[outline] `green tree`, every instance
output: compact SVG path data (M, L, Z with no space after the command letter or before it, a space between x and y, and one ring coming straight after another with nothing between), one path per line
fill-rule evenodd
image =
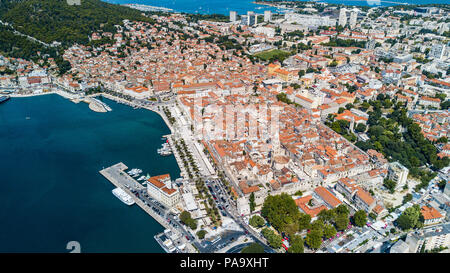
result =
M241 253L264 253L264 248L261 244L254 242L247 246L242 249Z
M397 184L395 181L389 179L385 179L383 185L388 189L390 193L394 193L395 192L395 188Z
M304 242L301 236L297 235L293 235L292 237L291 235L290 246L288 250L289 253L303 253L304 251Z
M309 229L311 225L311 216L307 214L303 213L302 213L299 215L298 222L300 232L302 230Z
M323 232L324 237L327 239L331 238L335 236L337 232L334 226L330 224L326 224L324 227Z
M335 223L336 228L338 231L342 231L346 229L348 225L349 221L348 215L346 214L339 214L336 216Z
M257 215L255 215L251 217L249 221L249 224L254 227L260 228L260 227L264 226L265 222L263 218Z
M403 199L402 203L404 204L412 200L413 197L411 193L406 194L403 198Z
M276 248L280 248L282 245L282 240L281 236L274 233L274 231L268 228L264 228L261 232L263 236L264 236L271 247Z
M280 195L269 196L265 199L262 210L261 209L261 214L273 227L279 231L283 231L287 224L296 223L300 215L300 213L292 197L284 193Z
M311 230L307 235L305 241L308 246L312 249L317 249L321 247L322 241L321 236L322 238L322 232L319 230Z
M250 195L249 200L250 212L253 212L254 211L256 206L255 201L255 197L253 191Z
M353 216L354 223L356 226L363 227L366 225L367 221L367 215L365 211L363 210L358 210Z
M196 233L199 239L204 239L205 236L207 232L204 230L202 229L200 230Z
M366 125L365 125L362 123L358 123L355 128L355 131L358 132L364 132L366 129Z
M420 207L420 206L416 204L411 207L407 208L397 219L396 221L398 225L401 229L406 230L412 228L421 227L423 224L423 218L421 214Z

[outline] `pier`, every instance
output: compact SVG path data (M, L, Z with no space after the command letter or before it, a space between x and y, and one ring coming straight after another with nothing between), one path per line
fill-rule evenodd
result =
M156 220L159 224L165 228L164 233L172 244L171 244L166 240L163 241L160 234L154 237L155 239L165 251L173 252L173 247L179 252L195 253L197 251L185 237L188 236L188 232L180 225L176 228L168 223L165 218L166 217L174 221L172 216L164 214L160 215L152 211L151 202L147 199L142 200L139 196L131 191L137 191L139 192L146 191L146 188L125 172L128 168L124 163L120 162L99 172L115 186L124 190L127 194L131 196L135 203L140 207L148 214Z
M145 190L145 187L143 186L125 172L128 167L123 163L121 162L110 167L104 169L99 172L114 185L119 188L123 190L132 197L136 204L139 206L165 228L173 231L172 227L160 216L153 212L150 207L146 205L143 201L130 191L130 188L138 190ZM173 232L178 233L176 230Z

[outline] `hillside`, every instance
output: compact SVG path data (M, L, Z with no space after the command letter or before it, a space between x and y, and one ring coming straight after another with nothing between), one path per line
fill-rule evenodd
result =
M72 6L68 5L66 0L4 0L0 9L0 20L12 24L17 31L34 37L46 43L51 43L55 41L61 42L65 46L75 43L88 43L88 37L92 32L101 30L108 31L114 31L114 24L121 24L123 19L146 21L151 21L151 19L142 15L140 11L134 10L130 8L103 2L99 0L81 0L81 5L76 5Z

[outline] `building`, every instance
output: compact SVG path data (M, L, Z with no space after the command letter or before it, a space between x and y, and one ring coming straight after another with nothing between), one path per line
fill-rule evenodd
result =
M408 244L402 240L399 240L391 247L389 252L392 253L409 253L410 248Z
M339 14L339 25L344 26L347 24L347 19L346 10L345 8L341 8Z
M356 26L357 22L357 18L358 14L357 11L353 11L350 13L349 24L351 28L354 28Z
M440 223L444 218L444 216L437 210L433 207L427 206L423 206L421 209L421 213L424 219L424 224L427 225L431 225Z
M425 233L423 237L423 244L425 244L425 250L430 250L438 248L442 246L443 247L450 247L450 224L447 223L440 227L434 229L430 232Z
M241 197L237 199L237 210L239 215L249 215L250 213L250 208L249 203L245 197Z
M437 60L441 60L444 58L446 50L446 45L444 44L434 44L431 49L429 53L429 57L433 58Z
M406 184L408 175L409 174L409 170L398 162L394 162L389 164L388 171L388 179L392 180L392 181L396 182L396 189L398 189Z
M272 18L272 14L270 10L266 10L265 12L264 10L264 22L269 22L272 20L271 16Z
M178 190L174 188L169 174L162 175L151 177L146 181L148 181L147 186L147 190L148 194L166 206L170 208L174 207L176 205L180 202L180 194Z
M336 207L343 203L334 195L328 190L325 188L321 186L319 187L318 187L314 190L314 194L318 196L321 200L323 200L326 205L331 209Z
M248 16L246 15L242 15L240 16L241 20L240 24L243 25L248 25Z
M230 21L233 22L237 21L237 12L235 11L230 11Z
M81 5L81 0L66 0L68 5Z
M253 26L257 24L257 15L252 11L248 11L247 14L247 25L249 26Z

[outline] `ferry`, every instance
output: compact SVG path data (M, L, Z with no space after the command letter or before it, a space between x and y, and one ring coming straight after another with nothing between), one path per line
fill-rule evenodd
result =
M4 95L6 96L0 96L0 103L6 102L6 101L10 99L10 96Z
M124 203L129 206L134 204L135 203L131 196L126 193L125 191L120 188L116 188L112 190L112 193L119 199Z

